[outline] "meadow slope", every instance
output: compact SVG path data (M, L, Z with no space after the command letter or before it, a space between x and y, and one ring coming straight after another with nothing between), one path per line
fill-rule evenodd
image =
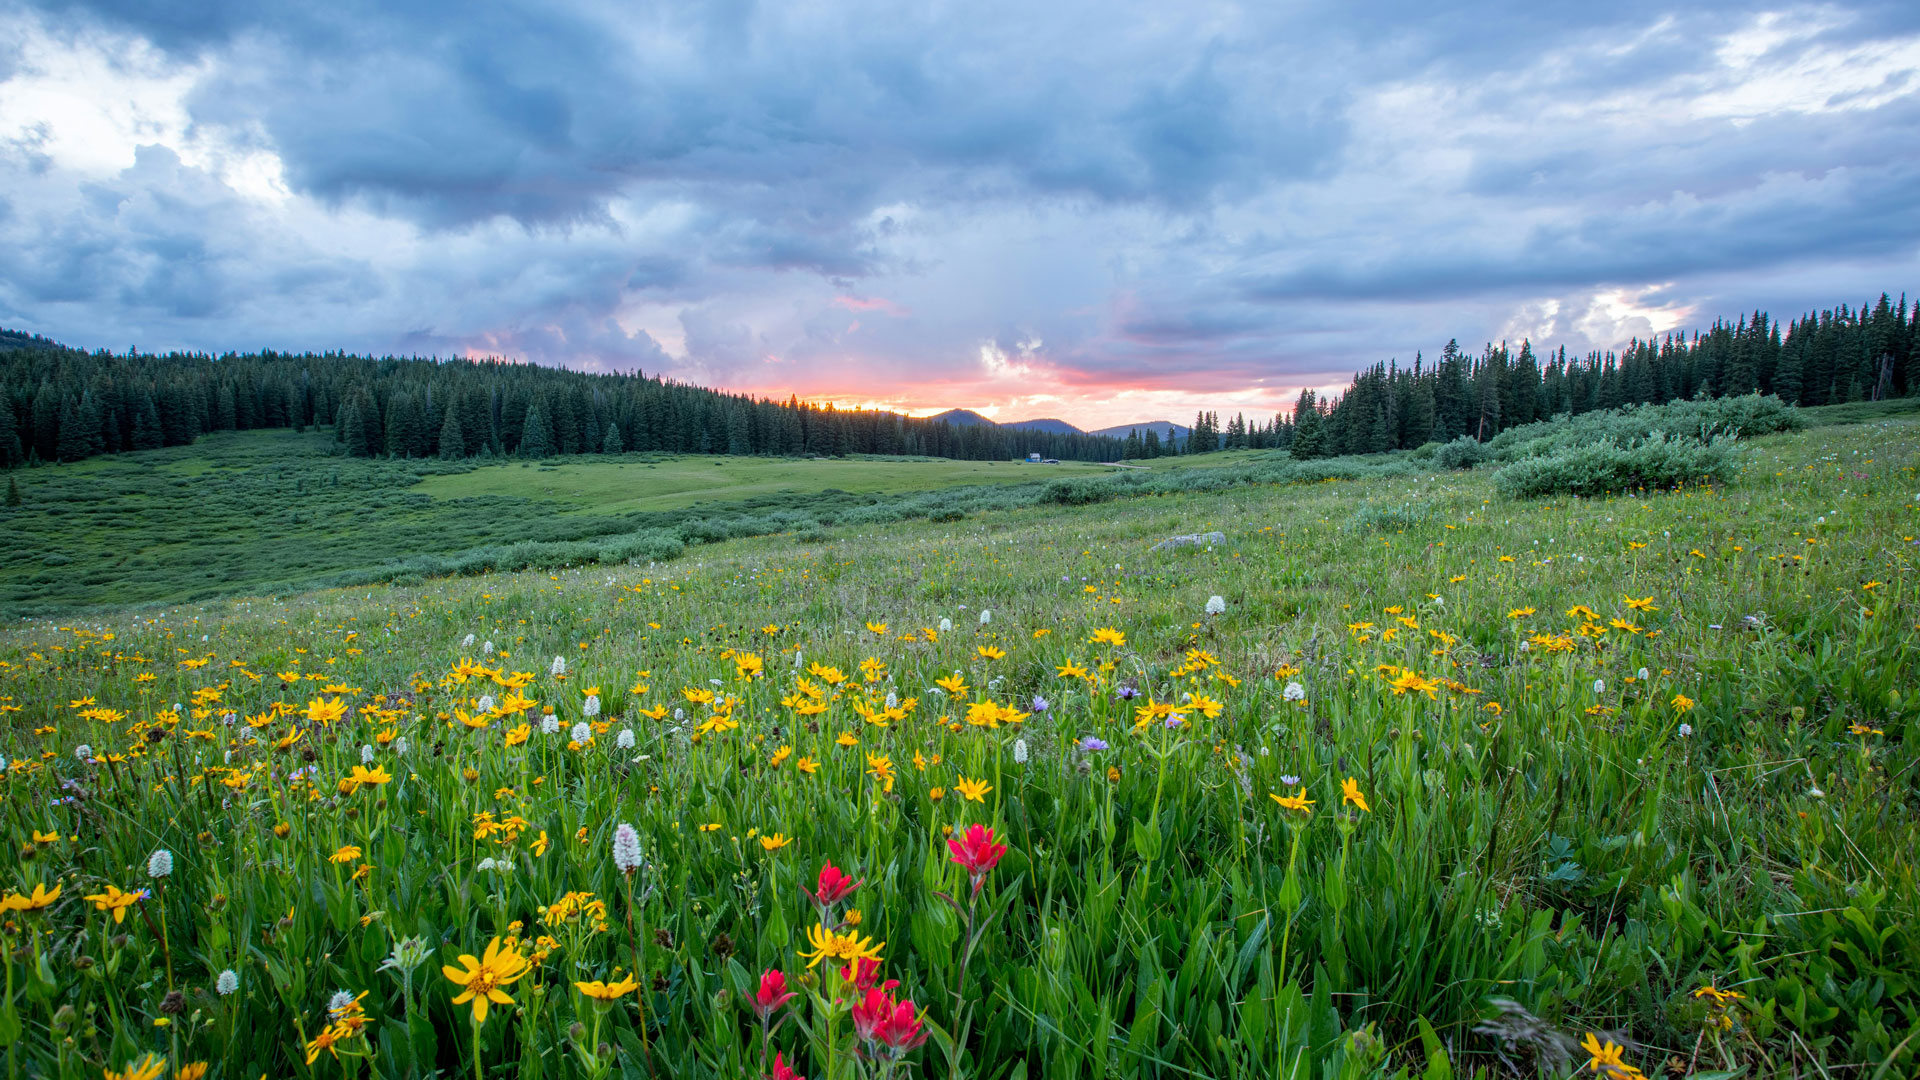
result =
M790 1067L811 1078L900 1073L978 1077L1560 1076L1599 1062L1617 1075L1896 1077L1920 1071L1915 654L1920 422L1899 418L1747 441L1732 485L1623 498L1508 501L1484 471L1412 474L1048 506L695 546L677 561L381 585L20 623L0 632L11 890L5 1040L9 1076L92 1076L151 1054L228 1075L748 1077ZM485 1019L444 970L500 980ZM1150 552L1167 535L1208 530L1227 543ZM889 989L859 987L854 955L877 956ZM405 532L372 507L353 524L373 537ZM860 884L835 902L828 861ZM779 980L800 994L760 1014Z

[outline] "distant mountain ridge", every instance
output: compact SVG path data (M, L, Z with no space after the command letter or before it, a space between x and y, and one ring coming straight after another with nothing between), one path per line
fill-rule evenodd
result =
M1189 427L1162 420L1156 420L1117 425L1089 431L1057 418L1040 418L1000 423L972 410L957 408L924 418L931 422L942 422L957 426L985 425L1004 429L1032 431L1068 435L1092 435L1124 439L1131 432L1138 431L1143 437L1150 428L1164 438L1169 429L1174 430L1177 441L1184 442L1190 433Z
M1116 425L1091 431L1087 433L1125 439L1130 432L1138 431L1143 438L1149 428L1164 437L1170 427L1174 432L1179 440L1184 441L1190 433L1189 427L1162 420L1156 420L1137 423Z

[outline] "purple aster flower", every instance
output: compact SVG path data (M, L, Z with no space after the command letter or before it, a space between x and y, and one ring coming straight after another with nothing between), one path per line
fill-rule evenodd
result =
M1035 695L1032 700L1030 711L1036 713L1041 713L1047 711L1049 707L1049 702L1043 696Z
M1109 745L1106 741L1094 736L1087 736L1081 740L1081 748L1089 752L1100 751L1108 749Z

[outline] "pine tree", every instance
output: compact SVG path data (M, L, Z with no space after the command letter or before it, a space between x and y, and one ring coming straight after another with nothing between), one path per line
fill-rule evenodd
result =
M455 408L448 408L445 413L439 436L438 456L444 460L457 460L466 456L466 447L459 410Z
M6 393L0 392L0 468L11 469L24 463L24 449L17 434L13 404Z
M1313 390L1303 389L1296 404L1294 420L1294 433L1289 454L1296 460L1305 460L1324 456L1325 439L1322 419Z
M605 431L600 450L602 454L614 455L623 454L625 450L618 424L610 421L605 425Z
M517 451L519 456L527 458L540 458L554 454L553 435L537 403L528 408L525 418L522 435Z
M350 456L369 456L366 426L359 403L351 400L344 408L338 429L339 442L343 443Z

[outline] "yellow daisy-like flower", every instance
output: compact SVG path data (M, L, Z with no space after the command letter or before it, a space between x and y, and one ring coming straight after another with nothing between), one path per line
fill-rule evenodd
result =
M1370 812L1370 808L1364 796L1360 791L1356 779L1352 778L1347 778L1342 781L1342 802L1353 805L1363 812Z
M1126 637L1124 633L1114 628L1097 628L1090 637L1089 643L1099 645L1107 645L1115 647L1124 647L1126 643Z
M976 802L984 802L984 795L994 789L983 779L973 780L962 776L954 785L954 790L968 800Z
M1270 793L1270 797L1284 809L1298 812L1304 815L1309 815L1314 801L1306 798L1303 789L1290 796L1283 797L1277 793Z
M996 646L987 645L977 647L976 652L981 658L989 660L997 660L1004 659L1007 654L1004 650Z
M637 990L639 983L630 975L610 984L599 981L575 981L574 985L583 995L598 1002L611 1002Z
M511 1004L513 999L500 988L510 984L526 972L529 966L525 958L516 948L503 946L500 938L494 937L480 958L463 954L458 959L461 967L446 965L442 968L444 977L464 988L463 992L453 998L452 1005L471 1003L474 1024L485 1023L490 1003Z
M336 864L344 864L360 859L363 853L361 848L355 845L344 845L339 848L329 857L330 861Z
M63 890L63 886L56 885L50 892L43 883L37 883L30 894L13 893L0 899L0 913L11 911L33 911L45 909L57 901Z
M788 845L793 841L782 833L775 833L770 835L763 835L758 839L765 852L774 852Z
M840 932L828 930L823 924L808 928L808 939L813 951L800 951L799 956L809 959L808 968L814 968L824 959L838 960L844 965L850 966L860 959L879 959L884 942L875 944L870 937L863 938L854 930L850 929Z

